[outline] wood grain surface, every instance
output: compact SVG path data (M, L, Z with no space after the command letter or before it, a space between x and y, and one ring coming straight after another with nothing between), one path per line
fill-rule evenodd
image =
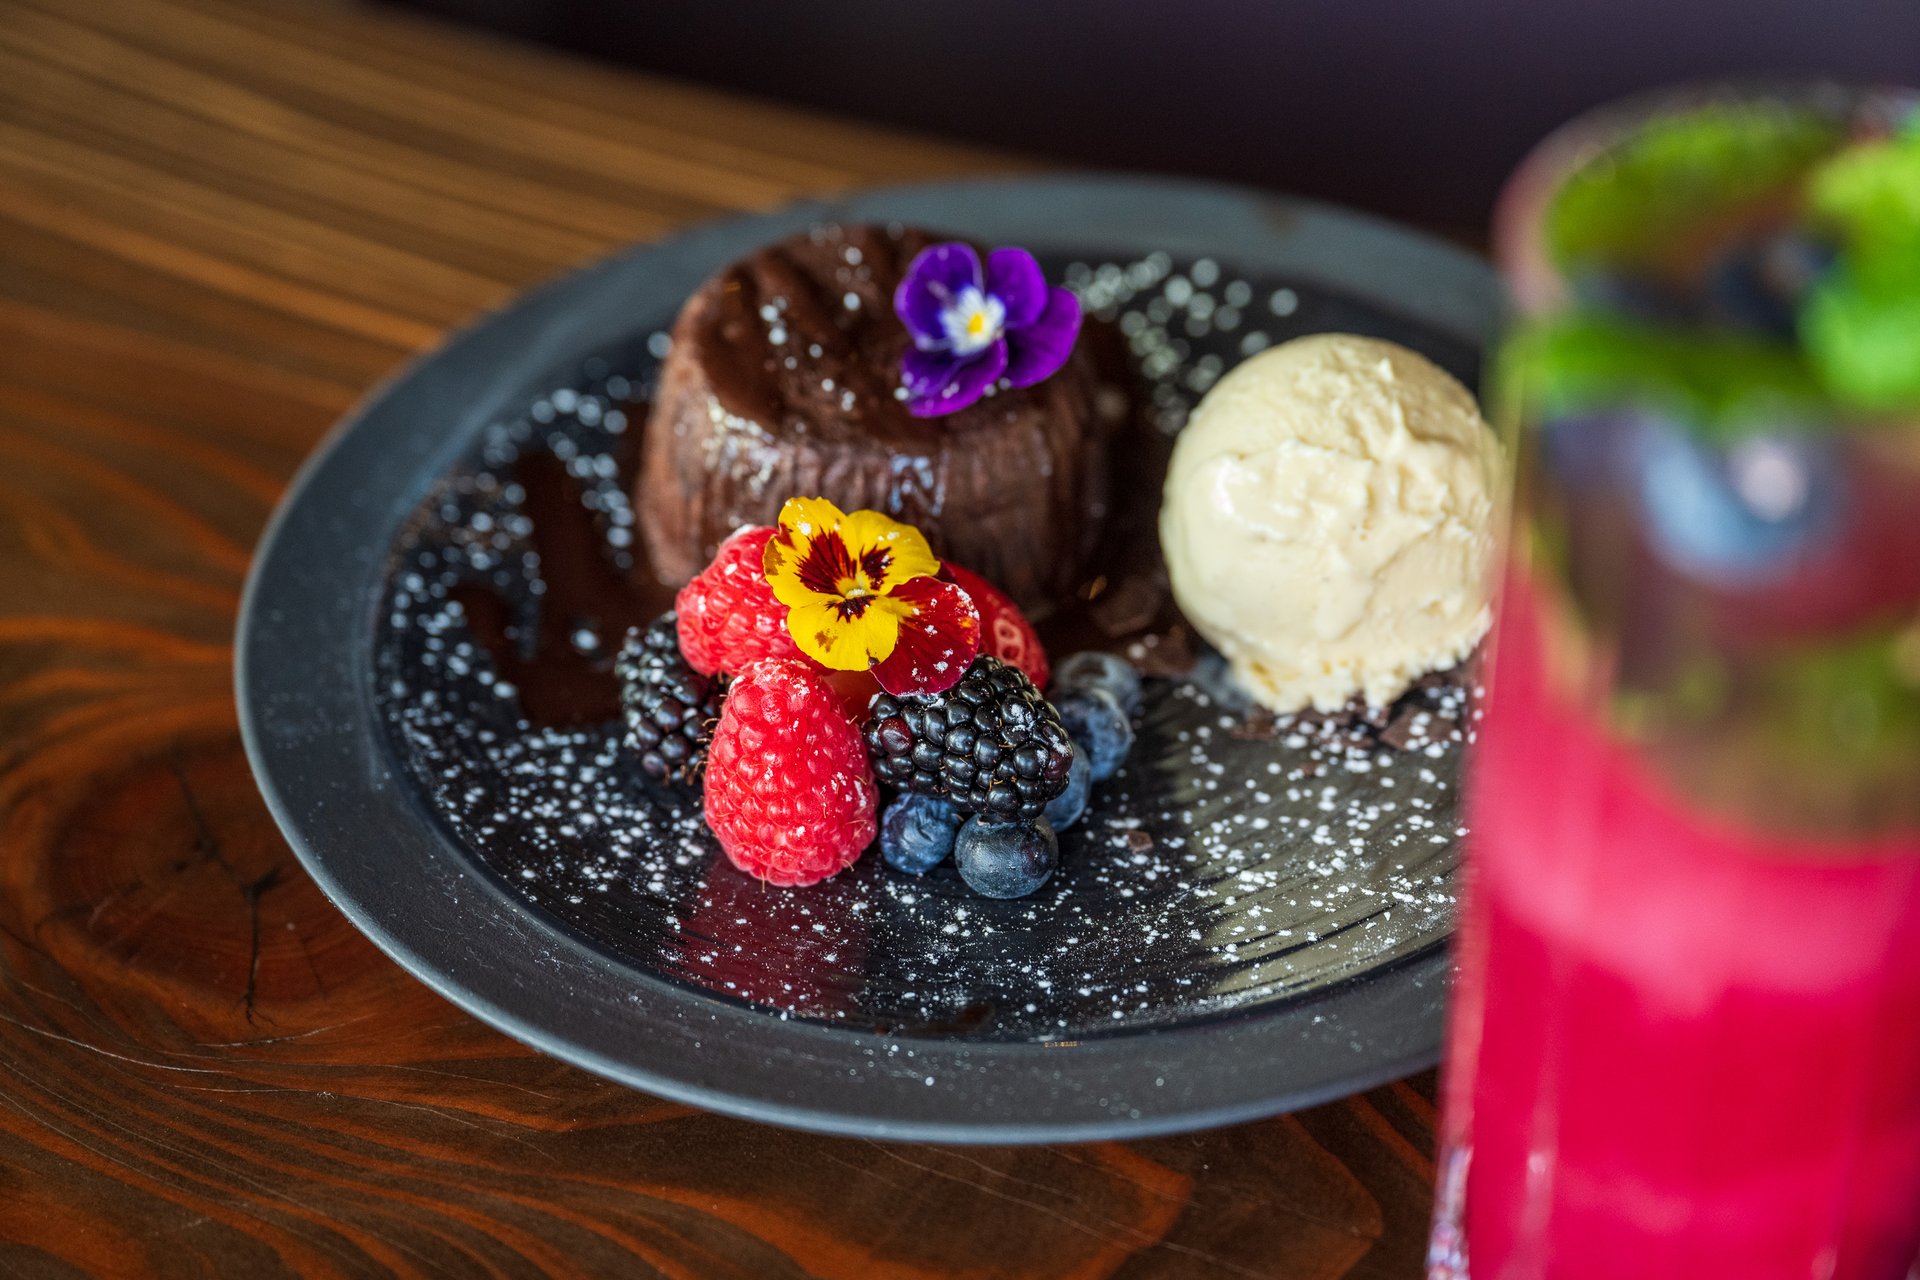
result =
M952 1150L801 1136L668 1105L548 1059L483 1027L405 975L349 926L306 877L273 827L242 758L231 695L231 633L250 550L284 484L327 427L376 381L448 330L557 270L700 219L864 184L1018 167L1018 162L621 74L355 8L196 0L0 0L0 1132L0 1276L706 1276L1417 1277L1432 1186L1432 1076L1289 1117L1206 1134L1121 1145Z

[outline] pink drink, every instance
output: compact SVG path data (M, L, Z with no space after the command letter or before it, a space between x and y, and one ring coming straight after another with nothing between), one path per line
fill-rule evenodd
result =
M1911 837L1838 848L1760 838L1692 814L1639 761L1549 688L1543 667L1540 593L1515 580L1505 600L1491 707L1477 757L1472 884L1462 925L1446 1099L1448 1141L1469 1155L1464 1216L1473 1276L1609 1280L1882 1280L1902 1276L1920 1248L1920 842Z
M1843 257L1790 287L1756 266L1771 252L1851 242L1807 211L1824 161L1920 124L1908 95L1817 89L1760 94L1711 90L1598 114L1549 139L1508 187L1495 237L1520 316L1495 399L1516 445L1518 496L1487 705L1468 796L1472 827L1445 1076L1441 1192L1430 1262L1438 1280L1745 1280L1920 1280L1920 404L1852 400L1808 342L1807 309L1772 322L1750 287L1799 288L1793 306L1875 263ZM1776 136L1807 151L1742 189ZM1631 150L1678 119L1687 144ZM1736 110L1699 128L1701 104Z

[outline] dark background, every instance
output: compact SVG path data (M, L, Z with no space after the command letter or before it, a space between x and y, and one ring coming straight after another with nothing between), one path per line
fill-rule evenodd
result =
M1626 92L1679 79L1731 75L1822 75L1913 84L1920 81L1920 0L1155 0L569 0L385 0L646 70L1072 162L1225 178L1339 201L1466 234L1480 231L1500 181L1532 142L1573 113Z

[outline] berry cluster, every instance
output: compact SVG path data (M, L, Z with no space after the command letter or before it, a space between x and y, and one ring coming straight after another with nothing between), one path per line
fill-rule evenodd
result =
M986 897L1009 898L1031 895L1050 878L1058 863L1057 833L1077 823L1088 805L1092 781L1113 776L1133 743L1132 715L1140 703L1140 677L1129 664L1108 654L1075 654L1053 676L1056 703L1048 703L1021 672L992 656L980 657L959 684L941 695L874 698L865 732L877 777L902 791L881 816L880 843L883 859L897 870L921 875L951 856L964 882Z
M1128 753L1140 694L1139 677L1127 663L1105 654L1077 654L1051 674L1054 703L1041 694L1051 675L1046 654L1030 623L1005 595L959 566L939 565L940 590L962 592L979 618L978 654L948 688L884 693L867 670L830 670L796 644L766 569L774 528L748 528L726 540L711 565L678 593L674 610L629 636L616 662L630 744L644 773L660 782L704 786L704 816L731 862L757 878L781 885L811 884L850 866L877 837L885 862L901 871L922 875L951 856L962 879L978 893L1001 898L1029 895L1047 881L1059 863L1057 833L1081 818L1093 783L1112 775ZM882 811L881 784L899 792Z

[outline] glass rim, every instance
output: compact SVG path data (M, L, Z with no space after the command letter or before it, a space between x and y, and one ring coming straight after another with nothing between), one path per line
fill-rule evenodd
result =
M1777 77L1721 79L1674 83L1637 92L1591 107L1556 127L1526 153L1497 194L1491 219L1490 252L1516 315L1536 315L1563 305L1567 300L1563 278L1549 257L1542 235L1544 206L1572 175L1657 117L1720 103L1777 101L1803 103L1842 117L1856 118L1872 112L1896 113L1920 109L1920 87Z

